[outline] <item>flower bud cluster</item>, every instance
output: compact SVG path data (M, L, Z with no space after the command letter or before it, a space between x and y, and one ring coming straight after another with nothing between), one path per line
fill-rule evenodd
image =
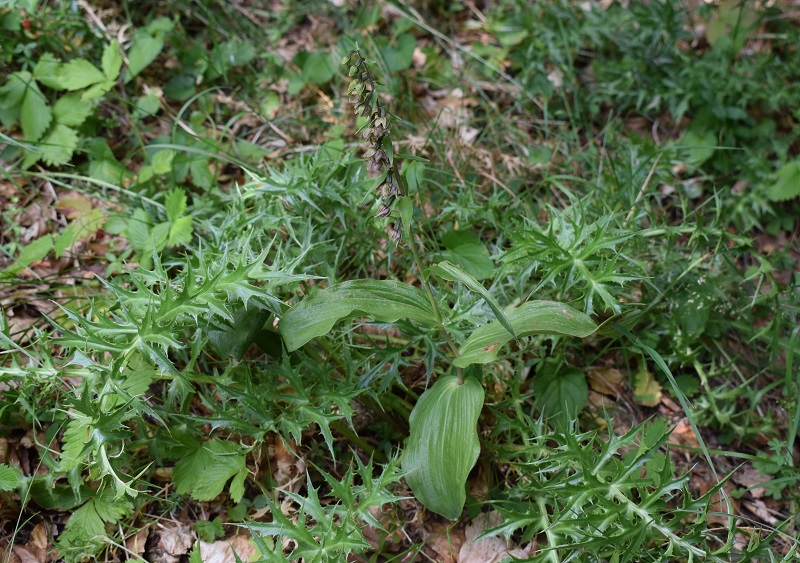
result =
M376 83L371 73L367 60L363 58L359 50L355 49L342 58L342 64L349 67L348 73L352 80L348 89L349 101L354 107L355 115L367 117L367 123L359 132L369 146L364 155L367 160L368 171L372 174L386 176L376 190L380 203L376 217L381 218L391 217L392 205L398 197L404 196L401 182L396 177L396 172L392 158L385 147L391 147L391 133L389 116L385 106L381 102L376 91ZM398 243L401 237L402 222L398 219L394 222L390 223L386 230L393 242Z

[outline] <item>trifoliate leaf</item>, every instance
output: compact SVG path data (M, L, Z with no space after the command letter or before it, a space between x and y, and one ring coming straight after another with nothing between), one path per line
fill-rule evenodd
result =
M38 141L46 131L52 120L52 111L44 95L34 81L30 81L27 89L25 93L20 111L20 122L23 133L28 141Z
M101 66L107 80L112 81L116 80L119 76L123 59L120 53L120 47L117 40L113 40L110 44L105 47L102 55Z
M16 489L21 482L21 475L16 469L4 464L0 464L0 491L10 491Z
M44 53L38 60L33 72L34 78L46 87L59 91L64 90L64 86L60 82L60 70L63 63L55 58L51 53Z
M198 187L207 190L213 186L214 181L214 177L209 169L209 163L208 159L195 159L190 163L189 168L193 183Z
M187 200L186 193L182 189L176 188L167 193L165 200L165 205L167 217L169 221L173 222L183 215L187 207Z
M139 251L145 250L150 240L150 232L152 224L152 220L148 213L143 209L137 207L127 224L127 236L133 248Z
M563 370L545 369L534 378L534 389L536 396L535 404L545 418L562 430L567 430L571 420L575 420L588 397L588 386L585 375L580 369L568 368Z
M57 76L58 81L66 90L73 91L85 88L92 85L106 81L106 77L103 72L88 61L83 59L75 59L64 64L59 68Z
M57 123L68 126L77 127L83 123L92 111L94 105L81 100L80 96L76 94L69 94L60 97L54 105L53 110L54 117Z
M42 139L40 149L42 153L41 157L48 165L60 165L67 164L71 158L78 145L79 139L77 132L73 129L63 124L57 124L46 137Z
M123 77L126 83L136 76L156 58L163 48L164 44L163 36L160 35L155 37L146 31L140 31L135 34L132 45L127 54L128 62L128 67Z
M29 84L33 83L33 79L30 73L26 72L17 72L10 75L7 81L0 90L0 108L7 109L18 108L22 103Z
M193 499L201 501L212 500L221 494L225 485L232 477L236 477L230 488L231 497L234 502L241 500L244 492L243 484L247 474L246 456L239 446L233 443L217 439L213 439L201 445L191 454L183 458L176 463L173 474L177 494L185 494L190 493Z
M418 500L431 510L451 520L458 519L466 499L465 487L467 478L479 455L480 447L476 425L483 404L484 392L480 383L473 378L467 378L460 385L455 376L446 376L441 378L428 390L421 395L410 416L410 434L401 465L407 473L406 480Z
M0 278L15 274L22 270L33 263L44 258L50 251L53 247L53 238L49 235L44 235L32 241L23 248L20 254L12 264L0 272Z
M177 152L171 149L165 149L157 151L152 157L152 162L153 172L156 174L165 174L172 171L172 164Z
M87 214L76 217L56 239L54 244L56 258L60 257L65 250L80 240L85 239L93 235L103 225L105 218L100 209L94 209Z
M768 197L773 201L785 201L800 196L800 161L795 160L785 164L776 172L776 182L767 191Z
M167 242L167 246L175 246L182 243L187 243L191 241L193 232L192 223L192 215L180 217L170 224Z
M101 97L109 91L114 86L115 82L113 81L105 81L93 85L86 90L81 95L81 100L85 101L89 101L97 99Z

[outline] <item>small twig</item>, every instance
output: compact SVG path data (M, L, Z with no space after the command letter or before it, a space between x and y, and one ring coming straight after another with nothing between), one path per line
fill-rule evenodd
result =
M653 175L657 165L663 153L659 153L648 174L642 186L639 191L631 208L622 225L624 228L633 216L637 205L642 198L647 186Z

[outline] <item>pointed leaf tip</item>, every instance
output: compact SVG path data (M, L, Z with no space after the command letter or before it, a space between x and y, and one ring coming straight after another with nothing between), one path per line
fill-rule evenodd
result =
M410 416L410 434L402 463L403 469L407 471L406 480L417 499L429 509L451 520L456 520L460 515L466 500L465 486L467 478L479 455L480 447L476 425L483 404L484 390L480 383L473 378L468 378L460 385L455 376L447 376L440 379L420 397Z

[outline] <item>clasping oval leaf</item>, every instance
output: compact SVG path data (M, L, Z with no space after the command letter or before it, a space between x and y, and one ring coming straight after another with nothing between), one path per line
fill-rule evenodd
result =
M597 330L597 324L587 315L562 303L550 301L531 301L506 313L506 317L517 335L522 336L545 333L581 337L588 336ZM460 368L475 364L484 364L495 360L500 348L512 338L508 330L498 321L494 321L475 330L461 347L458 358L453 363Z
M405 478L416 498L429 509L451 520L456 520L460 515L466 499L465 487L467 478L478 457L480 449L477 427L477 421L484 401L484 392L480 383L473 378L466 378L461 385L455 376L446 376L441 378L429 389L421 395L410 416L410 434L402 464L404 470L408 472Z
M315 293L287 311L279 322L279 328L288 350L293 352L314 338L327 334L336 322L357 313L380 322L393 322L402 318L411 320L427 326L436 326L436 320L429 301L421 290L408 284L392 280L352 280L332 286Z

